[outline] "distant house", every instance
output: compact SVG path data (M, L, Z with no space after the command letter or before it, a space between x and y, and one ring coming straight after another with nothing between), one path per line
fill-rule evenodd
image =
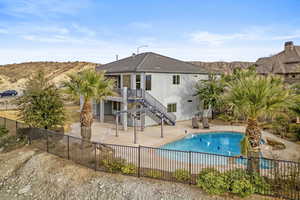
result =
M189 63L154 53L148 52L132 56L103 65L96 67L96 70L105 70L107 77L112 78L116 80L116 96L107 97L105 100L99 103L94 102L93 107L94 116L101 121L108 119L116 119L116 114L121 117L118 118L126 130L127 126L133 126L133 115L136 120L135 123L142 127L159 124L163 118L165 124L175 125L176 121L191 119L199 110L199 102L198 98L194 96L195 92L194 90L196 82L202 79L208 79L208 72L202 68Z
M287 83L292 83L299 82L300 80L300 46L295 46L292 41L288 41L290 42L285 42L284 46L284 50L272 56L268 57L260 58L256 61L255 65L258 73L263 74L275 74L279 75L283 77Z

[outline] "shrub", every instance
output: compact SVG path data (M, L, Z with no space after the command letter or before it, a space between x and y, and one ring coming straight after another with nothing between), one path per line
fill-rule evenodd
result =
M256 173L251 176L251 183L253 184L255 192L257 193L264 194L269 194L270 192L270 188L271 190L270 184L268 184L266 180L263 176L260 176L260 175Z
M254 193L255 191L254 187L253 186L249 180L245 178L241 178L243 179L234 180L231 185L231 192L238 195L242 197L245 197L250 195Z
M121 169L122 173L125 174L136 174L137 172L137 168L134 164L128 163L130 164L125 164Z
M234 181L243 179L244 178L249 180L250 178L250 177L245 170L241 169L234 169L236 170L231 170L224 173L229 186L229 190L230 190L230 186L232 185Z
M153 178L161 178L162 177L162 173L160 171L156 170L149 170L148 172L147 170L146 176Z
M125 165L125 160L121 158L106 158L108 159L103 159L100 164L104 166L107 171L112 172L120 172Z
M217 195L225 193L227 191L227 187L226 178L223 174L216 170L214 169L208 168L201 171L196 180L197 184L197 186L201 188L205 191L210 194L217 194Z
M300 124L290 124L289 127L289 132L290 132L296 135L297 139L300 140Z
M190 180L190 175L188 171L183 169L177 169L177 171L176 169L174 173L173 171L173 177L178 181L185 182L189 180Z
M0 137L1 137L8 134L9 131L3 126L0 126Z

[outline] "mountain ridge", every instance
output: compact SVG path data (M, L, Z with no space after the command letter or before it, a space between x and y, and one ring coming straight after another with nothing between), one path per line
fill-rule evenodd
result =
M37 62L28 62L13 64L0 65L0 79L1 85L0 91L9 89L22 90L26 81L30 76L42 68L50 79L50 80L57 84L66 78L67 74L81 71L85 69L94 69L100 63L86 62L81 61L71 62L64 62L41 61ZM212 62L192 61L188 61L188 62L204 68L210 72L230 73L236 68L246 68L254 64L254 62L243 62L239 61L233 62Z

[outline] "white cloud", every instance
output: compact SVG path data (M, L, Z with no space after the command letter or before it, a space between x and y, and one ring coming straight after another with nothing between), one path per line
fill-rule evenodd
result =
M76 31L80 33L83 33L84 35L91 36L95 36L96 34L96 32L86 27L79 25L75 23L73 23L72 26L75 30Z
M286 40L300 38L300 33L299 31L295 31L292 33L288 33L281 35L274 35L264 30L254 29L243 32L227 34L215 33L213 33L205 31L200 31L194 32L190 34L189 35L190 40L197 43L203 43L211 45L220 45L228 41L259 41L266 40L264 41L279 40Z
M8 34L9 33L7 29L1 29L0 27L0 34Z
M15 16L22 17L29 15L31 15L46 18L44 17L54 16L62 14L65 14L72 15L76 13L83 8L89 6L91 2L91 0L13 0L15 1L7 0L2 0L3 7L0 12Z

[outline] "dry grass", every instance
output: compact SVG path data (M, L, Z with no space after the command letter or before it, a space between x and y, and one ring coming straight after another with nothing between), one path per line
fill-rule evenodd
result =
M0 110L0 117L2 117L7 118L12 120L16 120L21 121L19 120L18 119L18 112L20 111L16 110Z
M71 130L71 125L74 123L79 122L80 117L79 106L75 105L69 105L65 107L66 111L66 120L64 124L64 131L67 132ZM9 119L21 121L18 118L18 110L3 110L5 111L0 111L0 117L4 117Z
M48 78L54 82L55 84L59 85L61 81L66 79L66 75L70 73L75 73L81 71L85 69L94 69L97 64L88 62L29 62L27 63L14 64L6 65L0 65L0 79L2 83L0 90L14 89L18 91L22 90L24 86L27 79L39 70L43 70L47 74Z
M79 111L80 107L76 105L72 105L74 106L66 106L66 120L64 126L64 128L65 132L69 132L71 129L71 125L74 123L79 122L80 118L80 113Z

